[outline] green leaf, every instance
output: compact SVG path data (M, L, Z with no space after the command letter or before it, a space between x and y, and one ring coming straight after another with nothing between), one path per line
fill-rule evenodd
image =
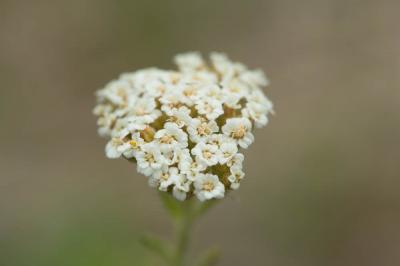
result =
M184 211L185 211L184 208L183 204L185 204L185 202L181 202L176 199L171 195L168 193L160 191L159 194L162 202L164 206L170 214L170 215L176 219L181 217L185 214Z
M206 252L201 256L196 265L197 266L213 266L217 265L218 262L220 257L220 252L218 248L212 248Z
M139 239L141 244L146 248L151 251L155 253L167 261L170 259L170 254L171 254L169 246L164 241L153 236L147 235L148 234L144 235Z

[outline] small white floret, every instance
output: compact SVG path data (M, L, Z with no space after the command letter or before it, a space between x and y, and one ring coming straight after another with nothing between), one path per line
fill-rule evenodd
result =
M165 124L163 129L161 129L155 133L154 137L158 142L160 146L161 149L165 150L169 150L173 148L174 147L186 148L188 144L188 138L187 133L185 133L177 124L170 122L165 123Z
M213 98L207 98L197 101L195 107L199 114L201 114L205 116L210 120L214 120L224 113L222 106L222 102Z
M234 189L238 189L240 185L241 180L243 179L245 175L241 168L232 167L230 170L231 174L228 178L228 179L231 184L231 188Z
M173 196L177 199L181 201L185 200L187 196L187 194L190 190L191 181L190 181L183 175L181 174L176 176L175 175L173 191Z
M220 152L217 146L212 144L207 144L203 142L199 142L192 150L192 153L195 157L197 162L201 164L203 164L207 166L212 166L217 164L219 160L219 152Z
M203 119L196 118L192 119L191 119L187 128L188 133L190 134L190 138L192 141L197 143L202 141L204 142L214 133L219 131L219 128L217 124L214 120L208 121Z
M225 193L225 189L224 185L220 182L218 176L210 174L203 174L198 177L194 183L196 197L201 201L209 200L215 198L220 199L218 198L223 198Z
M238 149L236 143L232 141L233 142L227 142L222 144L220 148L221 153L220 151L219 162L221 164L225 164L233 158L238 151Z
M254 140L254 136L251 132L252 126L250 120L246 118L229 118L231 119L227 119L226 123L222 128L222 132L226 135L232 138L239 146L243 148L247 148Z
M141 150L136 153L136 156L138 171L142 173L147 176L151 175L155 171L161 169L161 168L165 162L163 157L161 154L159 145L153 142L151 142L143 145L142 144Z

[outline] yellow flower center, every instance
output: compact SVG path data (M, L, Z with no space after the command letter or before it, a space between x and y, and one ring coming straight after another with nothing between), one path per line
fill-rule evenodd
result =
M204 150L206 151L203 151L203 156L204 158L209 159L212 157L212 153L208 150Z
M214 187L214 183L210 181L207 181L203 183L203 190L207 191L209 192L213 190L215 186Z
M232 130L231 136L232 138L239 139L243 138L245 135L247 130L246 129L243 125L240 125L240 126L233 131Z
M161 136L160 142L166 144L170 144L175 140L172 136L166 135L162 137Z
M209 135L211 132L207 124L206 123L202 123L197 129L198 134L202 136Z
M134 140L130 140L129 142L130 146L134 149L137 149L138 147L138 142Z
M196 94L196 89L193 87L189 87L187 88L183 91L183 94L188 97L192 96Z
M148 153L144 156L144 157L146 161L150 162L151 163L155 162L154 156L152 154Z

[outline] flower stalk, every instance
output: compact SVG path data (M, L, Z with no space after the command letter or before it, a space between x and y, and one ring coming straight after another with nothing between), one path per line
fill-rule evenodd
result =
M189 264L188 252L192 229L198 218L206 212L212 206L218 201L214 200L215 201L200 202L195 199L187 200L183 202L178 201L169 194L160 192L159 195L164 206L174 221L175 233L174 243L170 245L154 237L146 236L141 239L144 246L158 255L163 259L166 265L171 266L185 266L189 265L204 266L210 266L215 265L219 257L219 252L214 249L205 253L201 258L199 258L196 264Z
M193 224L193 220L189 212L187 215L183 216L180 218L175 222L176 229L176 244L174 257L172 261L171 266L182 266L186 265L184 263L186 259L187 252L189 244L190 238L191 229Z

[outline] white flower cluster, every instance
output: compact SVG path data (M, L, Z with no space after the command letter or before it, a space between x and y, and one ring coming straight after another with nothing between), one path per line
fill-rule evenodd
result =
M110 139L106 146L106 155L110 158L118 158L122 156L137 163L137 171L147 176L150 185L164 191L171 193L179 200L184 200L195 195L201 201L217 198L223 198L226 190L238 188L243 177L242 164L244 157L238 148L247 148L255 140L252 131L253 127L262 127L268 123L267 115L272 111L272 104L260 89L268 85L268 81L261 70L250 70L242 64L230 61L224 54L212 53L208 64L197 52L177 55L174 60L180 71L170 71L153 68L145 69L122 75L97 92L98 105L94 108L94 113L98 118L98 131L100 135Z

